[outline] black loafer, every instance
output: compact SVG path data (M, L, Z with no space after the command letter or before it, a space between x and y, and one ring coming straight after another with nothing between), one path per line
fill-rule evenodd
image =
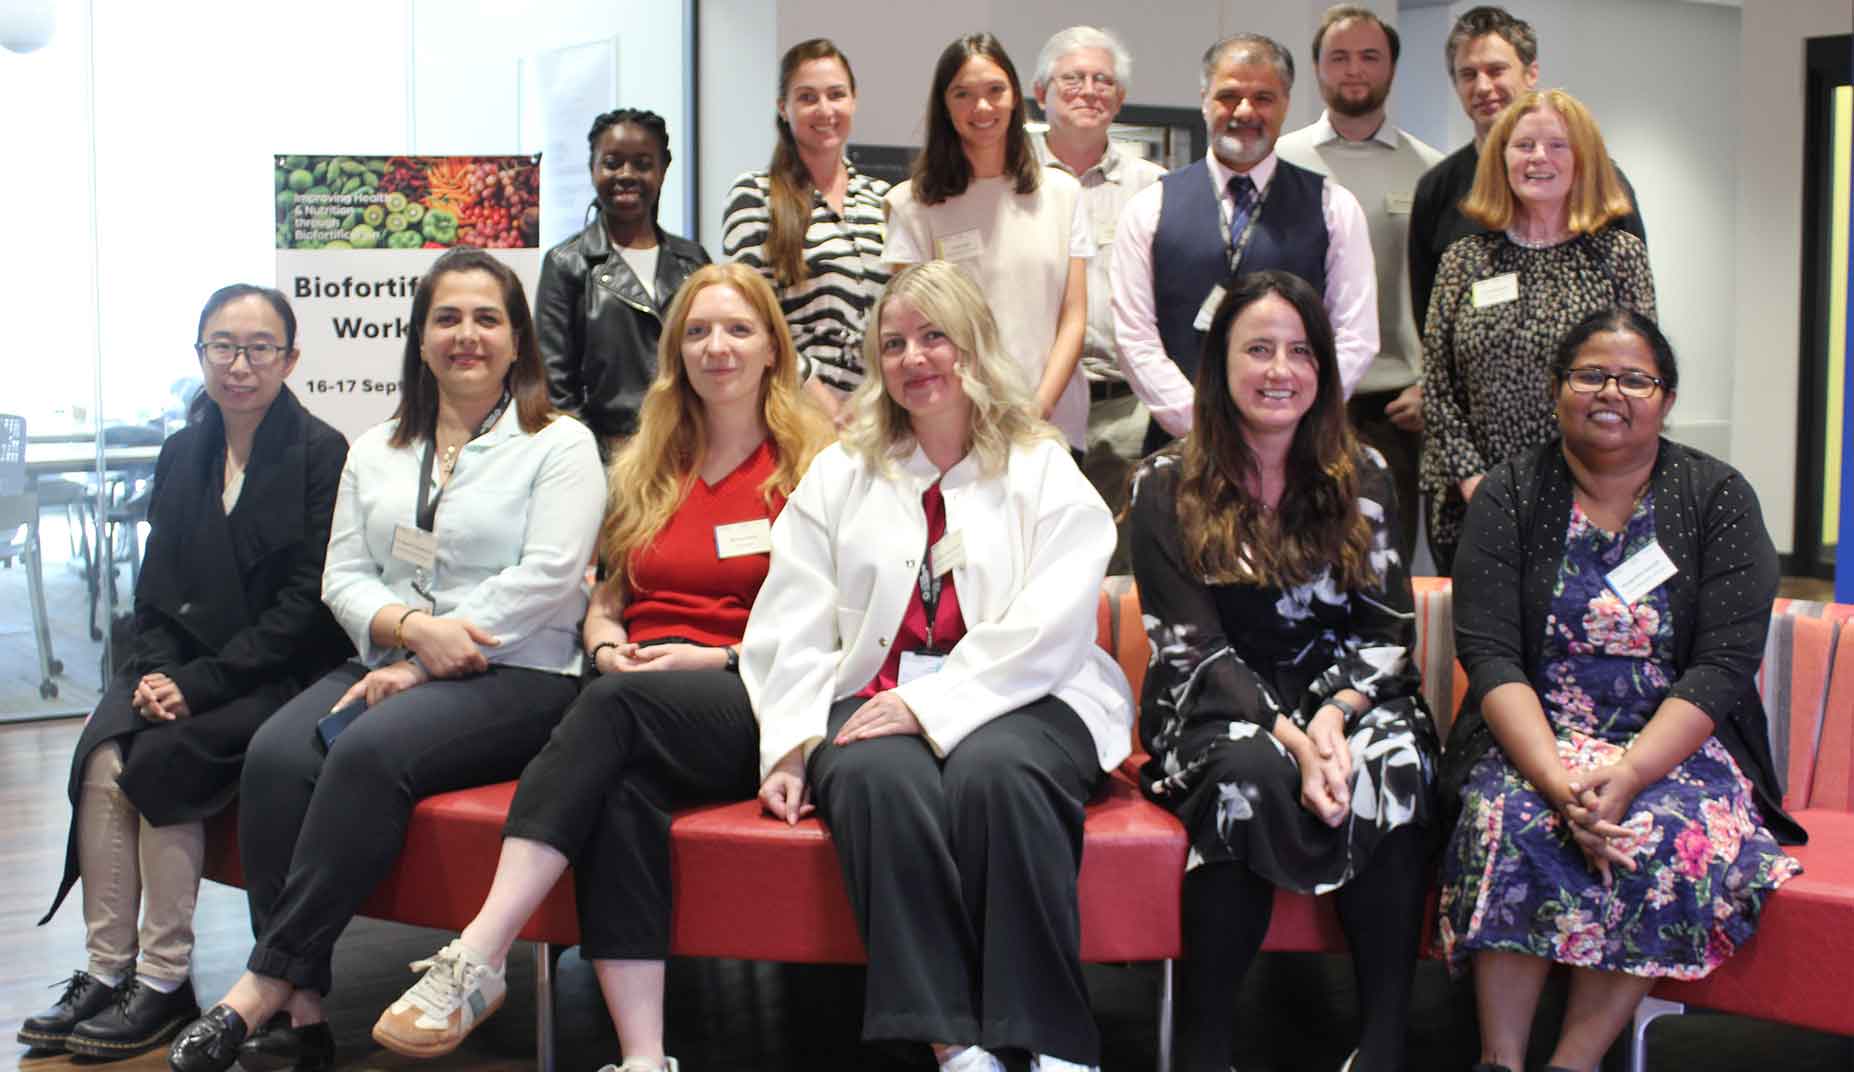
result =
M65 1043L68 1052L90 1057L112 1059L129 1057L149 1050L167 1041L185 1025L199 1017L200 1012L190 979L184 981L171 993L163 993L139 977L131 979L117 990L117 999L112 1006L78 1024Z
M224 1072L235 1063L239 1049L248 1034L248 1028L241 1016L227 1005L219 1004L180 1032L169 1052L170 1072Z
M114 1001L118 988L106 985L86 971L76 971L64 985L64 992L53 1006L26 1019L17 1033L17 1042L28 1047L62 1050L74 1028L84 1021L109 1008Z
M330 1026L323 1022L295 1027L286 1011L277 1014L240 1047L237 1060L240 1067L248 1072L331 1072L335 1062L335 1040Z

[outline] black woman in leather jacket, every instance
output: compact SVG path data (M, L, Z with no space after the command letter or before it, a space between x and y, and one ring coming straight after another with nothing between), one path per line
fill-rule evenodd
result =
M589 132L589 168L596 195L596 217L581 233L548 250L536 295L536 329L553 405L580 417L598 437L602 456L634 431L639 403L652 379L664 311L684 280L710 258L697 242L664 232L656 223L658 198L671 158L664 119L649 110L621 109L598 115Z

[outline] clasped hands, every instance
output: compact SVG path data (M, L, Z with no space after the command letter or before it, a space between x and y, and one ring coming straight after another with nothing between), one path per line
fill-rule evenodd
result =
M396 694L431 680L459 677L488 670L489 662L481 648L499 646L500 640L468 619L439 617L420 610L406 616L401 631L405 645L415 657L373 669L347 690L330 710L338 710L362 698L370 707Z
M1620 824L1642 786L1642 779L1626 755L1611 764L1567 776L1556 806L1571 836L1592 870L1601 875L1606 885L1611 881L1613 864L1632 871L1638 868L1632 854L1622 851L1617 842L1635 837L1637 833Z
M153 672L143 676L138 682L131 696L131 708L149 722L169 721L190 716L191 712L178 686L165 673Z
M1349 814L1349 793L1352 759L1350 748L1345 736L1345 713L1333 705L1324 705L1316 711L1303 736L1290 748L1298 764L1302 779L1301 802L1305 808L1330 827L1337 827Z
M922 728L911 708L895 691L887 690L878 693L855 711L842 725L833 739L833 746L843 747L858 741L893 735L922 735ZM792 824L814 811L804 773L803 747L795 747L774 766L762 783L758 795L764 809L776 819Z

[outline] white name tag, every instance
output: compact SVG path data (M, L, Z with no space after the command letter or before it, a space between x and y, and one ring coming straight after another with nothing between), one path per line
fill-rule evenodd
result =
M1470 293L1473 307L1478 309L1511 302L1517 299L1519 295L1517 273L1507 273L1475 282Z
M897 685L905 685L915 679L931 675L939 670L948 656L941 654L928 654L915 651L902 652L898 667Z
M1413 209L1413 193L1387 193L1385 197L1386 212L1392 215L1409 215Z
M718 559L725 560L729 558L771 552L770 520L762 518L755 520L716 526L714 532Z
M1677 568L1657 541L1638 552L1606 575L1605 581L1618 598L1631 606L1677 573Z
M409 564L421 570L430 571L435 565L438 543L436 534L418 527L401 523L396 525L390 553L392 558Z
M983 250L983 240L979 229L970 229L935 238L936 258L951 261L970 261L979 259Z
M965 563L965 551L962 531L947 532L930 550L930 563L933 576L940 576Z
M1193 330L1204 332L1209 330L1216 311L1225 296L1225 289L1219 284L1213 288L1201 306L1193 323Z
M1096 219L1093 223L1094 240L1097 247L1104 249L1113 245L1116 233L1117 219L1111 216L1104 219Z

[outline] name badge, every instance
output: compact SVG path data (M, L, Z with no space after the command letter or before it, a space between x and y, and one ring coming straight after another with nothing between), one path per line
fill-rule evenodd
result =
M1409 215L1413 209L1413 193L1387 193L1385 198L1386 210L1390 215Z
M1517 273L1505 273L1472 284L1471 299L1474 308L1478 309L1511 302L1517 299L1519 295Z
M897 685L905 685L913 680L931 675L939 670L947 658L945 654L916 651L902 652L898 668Z
M1110 216L1103 219L1096 219L1093 223L1094 240L1097 247L1104 248L1110 247L1114 244L1117 226L1117 218Z
M965 560L965 551L962 531L947 532L930 550L930 563L933 576L942 576L954 568L964 564Z
M1194 330L1204 332L1209 330L1216 311L1225 296L1225 289L1220 285L1216 285L1211 291L1198 311L1192 325Z
M415 526L401 523L396 525L390 553L393 559L404 562L420 570L431 571L435 565L438 543L436 533Z
M722 560L771 551L770 521L764 518L754 520L716 526L714 530L716 545L717 557Z
M980 231L976 228L937 237L935 241L937 258L952 261L970 261L979 259L983 250L983 241Z
M1605 576L1606 583L1620 600L1631 606L1677 573L1677 568L1657 541L1639 551Z

